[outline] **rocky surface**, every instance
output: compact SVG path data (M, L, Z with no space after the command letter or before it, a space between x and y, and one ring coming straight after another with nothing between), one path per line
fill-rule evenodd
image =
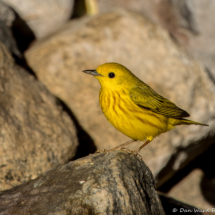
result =
M164 194L160 192L158 192L159 197L162 204L164 210L166 215L171 214L179 214L188 213L192 215L200 215L204 214L212 215L212 213L208 213L206 210L206 213L205 213L200 209L202 208L195 207L191 205L184 203L184 201L179 201ZM212 208L209 210L212 211Z
M10 190L3 191L0 195L0 209L1 215L12 214L21 215L26 214L41 214L39 215L56 214L60 215L63 214L81 215L90 214L111 214L115 215L136 214L165 215L158 196L155 190L153 178L151 172L145 164L135 156L126 152L117 152L95 154L49 170L36 179L16 187Z
M23 58L23 57L18 48L16 42L14 38L10 26L11 28L12 24L15 20L15 13L6 5L1 1L0 2L0 41L5 44L8 49L13 56L20 59Z
M17 58L22 59L23 57L18 48L16 44L16 41L15 41L10 28L0 19L0 41L4 44L5 44L7 48L14 57Z
M71 17L73 8L73 0L63 0L65 1L57 0L48 0L44 1L42 0L27 0L29 1L21 0L4 0L5 4L6 4L15 10L18 15L23 19L32 30L37 38L41 38L53 32L54 31L64 23Z
M100 84L92 77L88 76L80 71L87 69L94 69L99 65L106 62L117 62L126 66L141 79L148 84L160 94L169 99L183 109L187 110L193 120L209 124L209 127L195 126L179 126L175 129L157 138L145 148L141 151L141 155L156 177L159 186L166 181L177 171L185 166L190 161L203 152L213 143L214 133L214 109L215 89L214 85L201 65L190 57L176 44L173 41L167 32L161 28L153 24L147 19L132 12L128 12L121 10L117 10L111 12L70 22L52 36L36 43L30 48L26 54L27 61L33 69L38 77L47 87L51 92L65 102L73 112L80 124L89 134L92 138L97 148L101 149L113 147L122 143L128 139L108 123L100 109L98 99ZM130 149L136 149L141 143L131 144Z
M189 53L206 66L215 83L215 66L214 62L215 57L214 52L215 34L213 28L215 20L214 18L215 2L212 0L204 0L200 1L190 0L136 0L132 1L118 0L112 0L108 1L102 0L98 0L98 6L100 12L105 12L109 11L114 8L124 8L135 11L141 14L147 15L153 22L157 23L167 29L176 40L189 51Z
M9 6L4 3L4 1L0 0L0 20L4 22L5 22L6 25L10 27L11 25L12 27L12 25L15 20L16 16L14 12Z
M43 172L50 168L63 163L74 157L78 143L76 133L76 129L70 117L62 108L54 96L40 83L30 74L15 64L5 45L0 42L0 129L0 190L7 189L36 177Z
M215 33L213 29L213 27L215 24L214 12L215 10L215 2L211 0L197 1L193 0L189 0L189 2L184 1L184 5L185 5L190 8L189 9L191 15L193 16L198 34L199 35L195 35L191 34L191 35L188 42L185 46L190 53L207 67L209 74L211 74L211 77L215 84L215 46L214 48L215 40ZM208 11L205 14L204 11Z
M215 2L212 0L205 0L201 1L189 0L190 1L182 0L170 0L172 1L165 0L161 0L153 5L154 10L149 10L150 18L155 20L169 30L172 35L176 38L178 42L184 46L189 52L192 55L206 66L210 75L215 83L215 63L214 65L215 53L214 45L215 41L215 33L213 27L215 23L214 18ZM207 11L207 13L204 12Z
M98 7L100 12L107 12L114 9L119 8L129 9L130 10L141 13L144 13L145 7L146 9L148 4L149 6L150 1L142 0L131 0L133 1L127 0L111 0L107 1L103 0L98 0Z
M212 208L213 208L215 203L214 198L214 190L215 192L214 186L211 185L215 183L215 179L207 179L201 169L195 169L190 173L181 181L168 192L168 195L180 201L187 202L185 203L190 204L205 210L209 208L211 213Z

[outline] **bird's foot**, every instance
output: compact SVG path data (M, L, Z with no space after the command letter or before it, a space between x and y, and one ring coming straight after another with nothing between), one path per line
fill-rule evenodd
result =
M126 148L122 148L119 150L123 151L128 152L128 153L133 155L142 160L142 159L141 155L140 155L138 150L133 151Z
M98 153L106 153L110 151L106 149L102 150L98 149L95 153L97 154Z
M139 150L131 151L133 152L133 156L134 155L141 160L142 160L142 156L139 154Z
M118 148L114 148L110 149L106 149L102 150L98 149L95 153L106 153L118 150L118 149L121 150Z
M120 148L121 151L123 151L127 152L131 154L133 154L133 151L123 147L124 148Z

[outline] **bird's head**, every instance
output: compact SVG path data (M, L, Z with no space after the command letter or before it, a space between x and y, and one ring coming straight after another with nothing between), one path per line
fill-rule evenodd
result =
M101 65L95 70L84 70L85 73L93 75L100 83L103 88L113 88L111 89L119 88L127 86L133 87L132 85L137 82L135 80L137 79L136 76L127 69L127 68L120 64L116 63L106 63Z

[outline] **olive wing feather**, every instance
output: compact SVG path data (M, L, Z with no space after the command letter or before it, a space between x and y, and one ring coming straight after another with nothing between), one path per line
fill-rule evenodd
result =
M164 115L170 118L176 118L189 117L190 115L185 111L176 106L176 105L167 99L163 97L158 94L152 89L148 86L146 85L142 85L144 86L139 86L132 89L131 89L130 93L130 97L133 102L140 107L143 108L151 110L153 112Z

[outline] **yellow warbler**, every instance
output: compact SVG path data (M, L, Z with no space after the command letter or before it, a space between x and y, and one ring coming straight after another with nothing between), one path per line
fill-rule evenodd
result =
M101 108L106 118L113 126L124 134L132 139L132 140L114 148L111 151L129 144L137 140L147 141L135 151L138 152L155 137L163 133L172 129L177 125L188 124L186 125L193 124L206 126L208 125L185 119L182 118L191 116L185 111L176 106L175 104L158 94L146 84L139 79L130 71L122 65L115 63L107 63L102 65L101 65L95 70L84 70L83 72L93 75L100 82L101 86L99 98Z

